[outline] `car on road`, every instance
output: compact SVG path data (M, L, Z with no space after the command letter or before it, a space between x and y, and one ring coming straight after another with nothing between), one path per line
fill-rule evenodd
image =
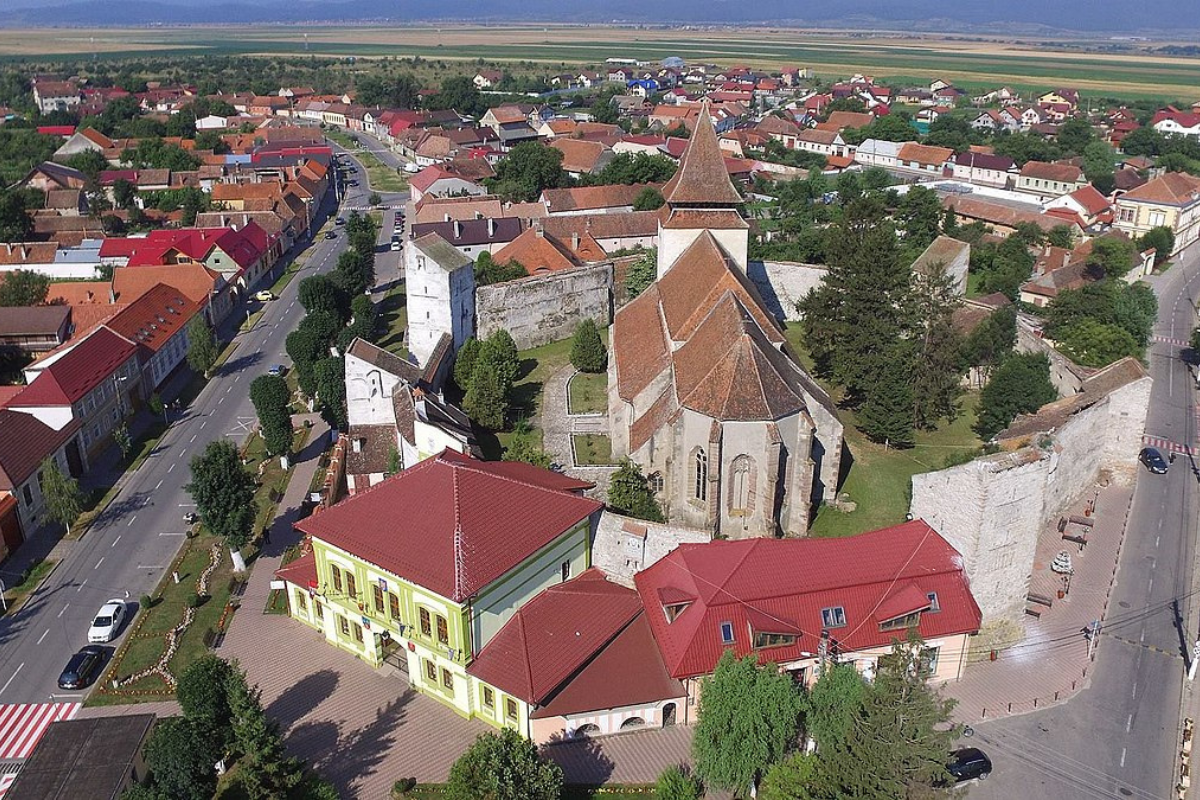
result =
M268 290L262 290L255 293L253 297L257 301L269 302L277 299L275 294Z
M345 218L344 218L340 216L336 218L335 223L337 225L344 225L345 223Z
M90 645L82 648L69 659L58 679L59 688L67 690L77 690L87 687L94 680L103 664L106 654L104 648L94 645Z
M282 377L286 375L287 369L285 365L281 364L274 364L268 370L268 375L275 377Z
M402 244L401 240L397 238L393 238L390 245L390 251L398 251L402 249Z
M326 239L335 239L337 236L336 232L332 230L325 232L324 237Z
M120 599L111 599L101 607L93 621L88 633L88 643L106 643L115 638L119 631L126 614L126 609L124 601Z
M1151 447L1146 447L1141 450L1139 457L1139 461L1145 466L1147 470L1153 474L1165 474L1168 470L1168 463L1157 448Z
M955 784L959 784L973 780L986 780L992 770L992 763L986 754L976 747L958 749L951 754L951 759L946 768Z
M349 180L348 185L352 187L356 187L359 185L357 180Z

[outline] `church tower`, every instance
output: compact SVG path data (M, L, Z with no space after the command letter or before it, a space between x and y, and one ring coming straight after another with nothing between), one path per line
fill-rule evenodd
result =
M712 121L709 105L706 100L701 106L699 118L675 175L664 187L663 193L668 209L667 217L659 223L658 239L659 243L657 274L660 279L686 249L705 231L709 231L743 273L746 268L748 244L748 226L737 211L743 200L730 179Z

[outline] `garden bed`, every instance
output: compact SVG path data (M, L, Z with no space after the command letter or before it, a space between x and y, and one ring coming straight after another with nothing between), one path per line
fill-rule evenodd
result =
M572 438L575 466L610 466L614 465L611 453L611 441L608 436L600 434L574 434Z
M593 374L578 372L570 378L568 385L568 413L573 415L602 414L607 411L607 394L608 386L606 373Z

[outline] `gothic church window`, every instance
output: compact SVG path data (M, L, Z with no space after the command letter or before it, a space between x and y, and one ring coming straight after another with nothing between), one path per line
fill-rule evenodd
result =
M707 455L702 448L696 448L693 452L693 498L699 501L705 501L707 497L708 467L708 462Z
M734 459L731 466L731 473L728 494L728 507L731 514L745 514L752 508L754 500L756 477L753 460L750 456L743 454Z

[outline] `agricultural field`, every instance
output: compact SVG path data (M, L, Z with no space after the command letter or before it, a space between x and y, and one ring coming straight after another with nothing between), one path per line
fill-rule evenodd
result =
M1164 56L1132 44L1119 52L1098 52L1113 49L1110 42L1035 40L1010 41L912 35L862 35L782 29L733 29L689 30L607 27L536 26L337 26L159 27L143 29L43 29L8 31L0 41L0 59L30 58L42 61L86 55L101 59L170 54L303 55L367 58L406 57L439 60L485 60L493 62L536 62L549 68L601 63L611 55L654 61L673 55L689 60L764 67L807 66L823 79L860 72L899 82L927 83L934 75L968 88L1006 84L1022 91L1064 84L1105 96L1191 99L1200 84L1200 59Z

